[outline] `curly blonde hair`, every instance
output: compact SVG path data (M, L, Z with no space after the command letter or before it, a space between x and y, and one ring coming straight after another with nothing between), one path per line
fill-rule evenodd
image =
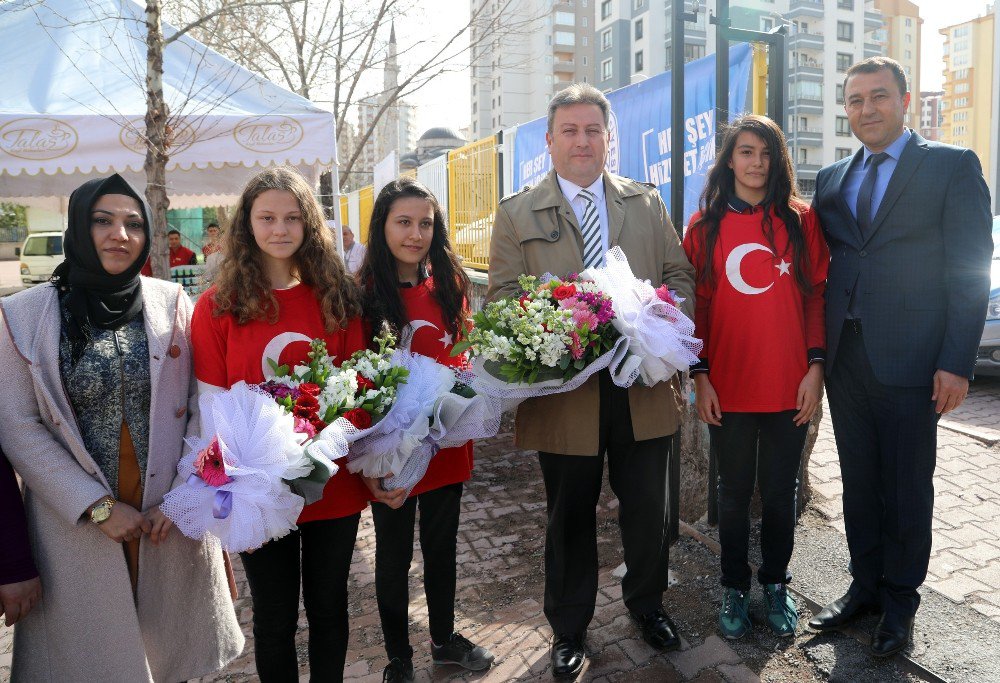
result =
M295 197L302 212L305 239L294 255L294 271L300 281L313 289L319 302L327 332L346 326L347 319L361 315L360 297L357 286L338 255L331 233L324 220L322 211L307 182L298 171L290 167L275 167L259 172L249 180L241 195L238 207L222 237L224 257L215 284L215 316L230 312L240 325L256 319L275 323L278 317L278 302L270 287L262 253L254 237L250 219L253 203L259 195L270 190L289 192Z

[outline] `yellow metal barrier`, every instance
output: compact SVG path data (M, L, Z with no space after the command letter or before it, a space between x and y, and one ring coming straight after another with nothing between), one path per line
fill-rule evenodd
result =
M767 88L768 74L767 49L765 43L751 43L753 56L751 81L752 93L752 110L754 114L767 115ZM778 125L784 128L786 123L778 121Z
M373 190L373 184L359 189L359 218L358 223L360 240L363 244L367 244L368 240L368 236L374 201Z
M341 195L339 203L340 205L340 220L342 225L349 225L349 218L348 197L345 195Z
M448 213L451 244L456 253L462 258L465 266L484 271L488 269L491 232L498 199L498 148L495 136L490 136L448 152Z

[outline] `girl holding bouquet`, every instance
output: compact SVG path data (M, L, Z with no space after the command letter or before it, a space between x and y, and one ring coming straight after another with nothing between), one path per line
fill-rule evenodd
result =
M191 325L196 377L203 392L227 389L237 382L261 383L272 374L269 359L280 365L306 364L312 338L324 338L329 354L341 361L365 346L357 288L338 256L320 208L307 182L292 168L274 168L260 172L247 183L230 227L224 234L223 259L214 285L199 298ZM327 482L322 499L304 508L298 520L299 529L241 556L252 595L256 665L261 682L298 680L299 670L294 641L297 626L300 577L309 630L309 668L312 680L342 680L348 642L347 580L361 511L367 506L367 488L343 467Z
M821 399L824 355L824 289L829 253L813 210L797 197L793 167L782 132L774 122L764 116L748 115L733 122L704 189L700 211L693 216L682 244L697 273L695 335L704 341L703 358L693 369L698 416L710 425L712 444L718 453L718 498L723 600L719 618L720 631L728 638L740 638L748 630L751 576L748 560L749 508L757 475L763 504L761 535L762 564L756 576L762 586L770 629L778 636L794 635L797 622L796 604L786 589L796 515L797 479L807 426Z
M405 489L385 491L382 480L364 477L373 498L372 511L376 534L376 594L389 663L383 675L386 681L413 681L412 649L408 637L408 573L412 559L415 512L420 507L420 541L424 563L424 584L429 614L432 658L435 664L457 664L474 671L490 668L494 655L454 632L454 603L456 582L456 543L463 483L471 477L473 459L471 442L461 447L440 450L432 459L424 477L407 496ZM451 366L462 364L463 358L449 355L454 343L461 334L468 316L467 299L469 280L451 248L442 210L434 195L418 181L402 177L383 187L374 204L366 255L359 273L366 321L375 331L387 323L410 350Z

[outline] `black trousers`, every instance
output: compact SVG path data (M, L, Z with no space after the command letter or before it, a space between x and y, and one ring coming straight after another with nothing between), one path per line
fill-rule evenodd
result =
M936 431L938 418L932 400L932 387L897 387L882 385L875 376L866 353L861 326L848 321L842 330L837 356L827 381L829 401L842 472L845 526L851 558L852 589L871 599L880 599L883 610L906 616L915 613L920 600L917 590L926 577L931 547L934 493L933 476L936 464Z
M251 591L254 616L253 628L256 666L261 683L298 683L299 677L295 640L299 608L300 546L301 550L301 578L303 598L308 624L310 681L342 681L348 644L349 631L347 601L347 585L360 514L342 518L308 522L299 525L299 529L250 553L240 553Z
M718 457L718 504L721 553L722 585L746 592L750 589L752 573L748 560L750 521L749 509L757 479L762 499L761 544L762 563L756 576L761 584L788 583L791 579L788 567L793 547L799 467L808 425L796 426L793 420L796 410L769 413L723 413L720 426L710 426L710 435Z
M382 503L371 503L376 536L376 563L375 572L376 594L387 657L411 660L414 653L408 639L408 618L409 594L408 575L413 555L415 515L419 504L419 536L424 565L424 587L427 603L431 639L438 644L444 644L454 632L456 579L456 543L463 483L456 483L409 497L403 506L395 510Z
M538 452L546 491L548 521L546 533L544 613L555 635L585 632L593 616L598 585L598 560L596 538L596 509L602 485L605 453L607 457L610 486L619 500L619 523L627 571L622 582L623 601L629 610L638 616L662 607L662 596L667 587L669 559L667 485L670 437L634 441L627 391L612 384L607 372L601 372L599 452L597 456L575 456Z

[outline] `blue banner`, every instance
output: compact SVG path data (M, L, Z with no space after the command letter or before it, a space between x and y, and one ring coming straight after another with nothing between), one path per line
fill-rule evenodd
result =
M670 204L671 114L671 72L665 72L607 94L612 110L609 126L611 137L606 168L613 173L656 185L668 208ZM684 149L685 201L684 212L685 222L696 210L708 171L715 159L715 55L713 54L685 65L685 142ZM552 168L545 138L547 120L543 117L517 127L514 142L514 168L513 191L538 183ZM751 47L745 43L730 47L730 121L744 112L752 60Z

